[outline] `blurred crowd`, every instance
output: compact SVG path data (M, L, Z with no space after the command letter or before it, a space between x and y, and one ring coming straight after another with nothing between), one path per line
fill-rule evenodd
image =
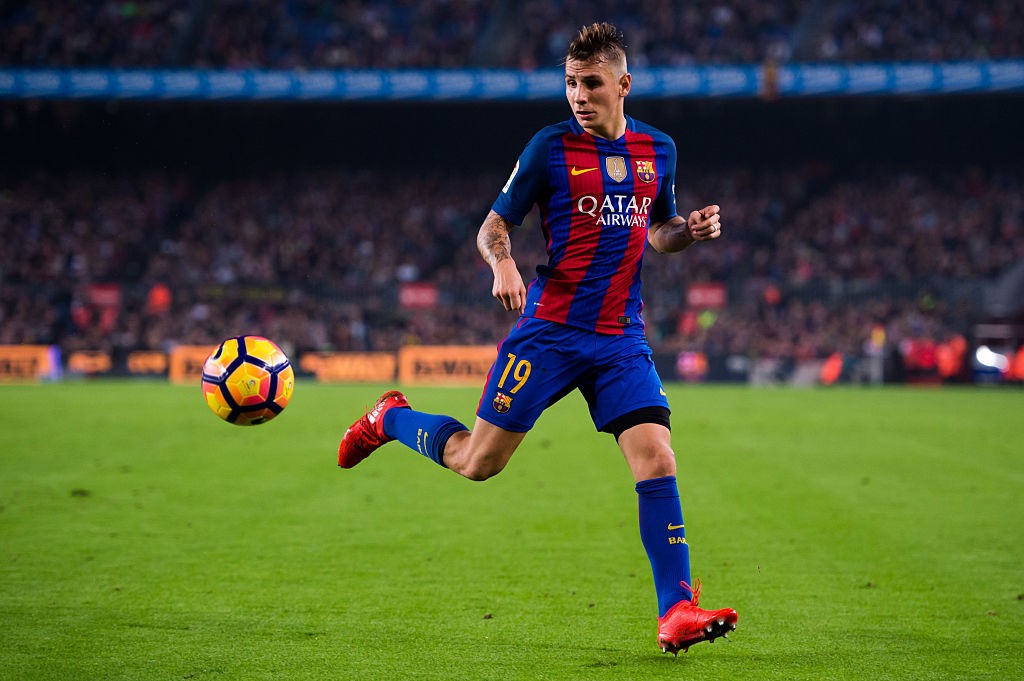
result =
M663 66L693 63L745 63L766 61L831 61L992 59L1024 56L1024 5L1013 0L826 0L819 2L792 0L694 0L684 3L656 0L350 0L336 4L305 0L197 0L187 3L164 0L28 0L24 2L0 2L0 65L31 67L351 68L556 67L564 56L566 45L581 24L609 20L624 31L633 61L640 65Z
M238 333L257 333L277 339L292 350L393 350L405 343L496 343L515 320L490 297L491 274L476 252L475 233L505 178L500 175L399 177L383 171L324 169L214 181L201 186L196 179L162 172L109 176L74 172L0 178L0 343L40 343L120 353L138 349L165 349L174 344L213 344ZM685 173L678 188L681 212L713 202L723 205L724 236L715 243L697 244L679 256L647 252L644 274L644 316L656 350L795 360L885 351L877 345L880 326L888 348L918 337L937 339L964 332L979 311L977 300L957 296L969 282L990 280L1024 256L1024 177L1019 172L973 169L906 172L887 168L840 174L820 164L762 171L739 169ZM528 282L545 255L536 211L513 236L513 254ZM702 306L687 294L709 283L725 290L724 307ZM403 304L403 286L420 284L436 289L436 301Z
M1018 58L1024 55L1024 4L1014 0L852 0L843 0L834 4L815 43L812 55L822 60L865 61L882 60L913 61L976 60Z

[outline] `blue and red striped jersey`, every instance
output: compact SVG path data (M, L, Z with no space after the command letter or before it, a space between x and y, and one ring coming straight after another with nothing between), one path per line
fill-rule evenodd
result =
M627 116L627 130L622 137L612 142L587 133L574 118L542 129L529 142L491 209L513 224L520 225L535 203L539 208L548 256L547 264L537 266L537 276L529 285L524 315L607 334L643 333L641 286L641 269L649 223L667 220L677 215L674 191L676 148L672 138L657 129Z

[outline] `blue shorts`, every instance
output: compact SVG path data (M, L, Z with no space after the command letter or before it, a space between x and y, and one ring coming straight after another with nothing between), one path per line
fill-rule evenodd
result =
M619 417L645 407L668 407L667 397L655 368L650 347L642 334L615 335L595 333L535 318L523 317L498 347L498 356L490 371L477 411L478 417L505 430L516 432L528 432L545 409L578 387L588 404L592 420L599 431Z

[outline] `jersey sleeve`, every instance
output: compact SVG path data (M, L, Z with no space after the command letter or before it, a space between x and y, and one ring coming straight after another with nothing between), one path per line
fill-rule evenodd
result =
M550 148L549 137L542 131L533 137L519 157L511 174L492 206L492 210L513 224L521 225L526 216L542 196L548 183L548 153Z
M651 222L663 222L678 216L675 190L677 153L676 146L673 140L666 135L663 146L665 155L663 177L659 194L655 199L651 212Z

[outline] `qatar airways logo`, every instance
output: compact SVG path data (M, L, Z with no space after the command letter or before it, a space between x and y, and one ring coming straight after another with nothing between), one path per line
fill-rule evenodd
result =
M635 195L627 194L604 194L603 199L590 195L586 195L580 198L577 203L577 210L581 213L591 216L595 219L595 224L602 226L635 227L648 228L649 212L652 201L652 197L642 197L639 204Z

